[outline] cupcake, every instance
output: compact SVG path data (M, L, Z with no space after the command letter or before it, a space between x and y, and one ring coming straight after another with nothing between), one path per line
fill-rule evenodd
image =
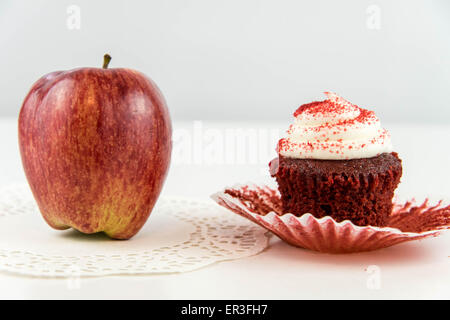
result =
M295 120L287 132L287 137L280 140L277 147L278 157L269 163L271 174L277 181L283 211L299 216L309 213L318 218L330 216L338 222L348 219L358 226L385 226L393 209L392 197L402 174L402 165L397 153L393 152L389 133L380 126L380 122L373 112L359 107L333 93L326 92L327 99L300 106L294 113Z

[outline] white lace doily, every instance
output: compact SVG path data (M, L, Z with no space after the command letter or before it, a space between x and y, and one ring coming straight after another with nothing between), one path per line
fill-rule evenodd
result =
M0 270L25 275L53 277L98 276L117 274L139 274L170 273L191 271L219 261L236 259L258 254L268 246L266 230L221 208L211 200L200 201L187 198L160 198L145 226L134 238L125 241L111 240L102 234L86 235L72 229L64 231L53 230L45 222L41 216L27 185L14 185L0 188Z

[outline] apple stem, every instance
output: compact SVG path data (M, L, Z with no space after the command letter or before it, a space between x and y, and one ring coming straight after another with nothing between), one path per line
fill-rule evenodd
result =
M104 56L103 69L107 69L110 62L112 58L111 57L109 54L105 54Z

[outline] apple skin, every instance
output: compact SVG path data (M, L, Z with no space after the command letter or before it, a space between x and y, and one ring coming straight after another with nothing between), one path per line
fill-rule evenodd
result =
M19 117L19 145L25 174L43 217L52 228L64 230L71 227L87 234L102 232L115 239L129 239L139 231L148 218L159 196L169 168L172 145L172 128L169 114L164 98L154 82L141 73L130 69L81 68L73 70L54 72L44 76L35 83L23 102Z

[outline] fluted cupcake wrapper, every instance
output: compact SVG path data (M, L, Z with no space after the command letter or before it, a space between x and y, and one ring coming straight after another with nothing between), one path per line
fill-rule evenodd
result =
M395 203L387 227L365 226L356 226L350 221L337 222L331 217L317 218L308 213L298 217L290 213L283 213L281 207L281 200L278 191L266 186L244 185L226 189L211 196L218 204L256 223L277 235L283 240L295 246L327 253L349 253L374 250L383 248L408 241L416 240L439 235L439 231L450 228L450 206L443 206L441 202L434 206L429 206L427 201L416 207L412 201L401 204Z

